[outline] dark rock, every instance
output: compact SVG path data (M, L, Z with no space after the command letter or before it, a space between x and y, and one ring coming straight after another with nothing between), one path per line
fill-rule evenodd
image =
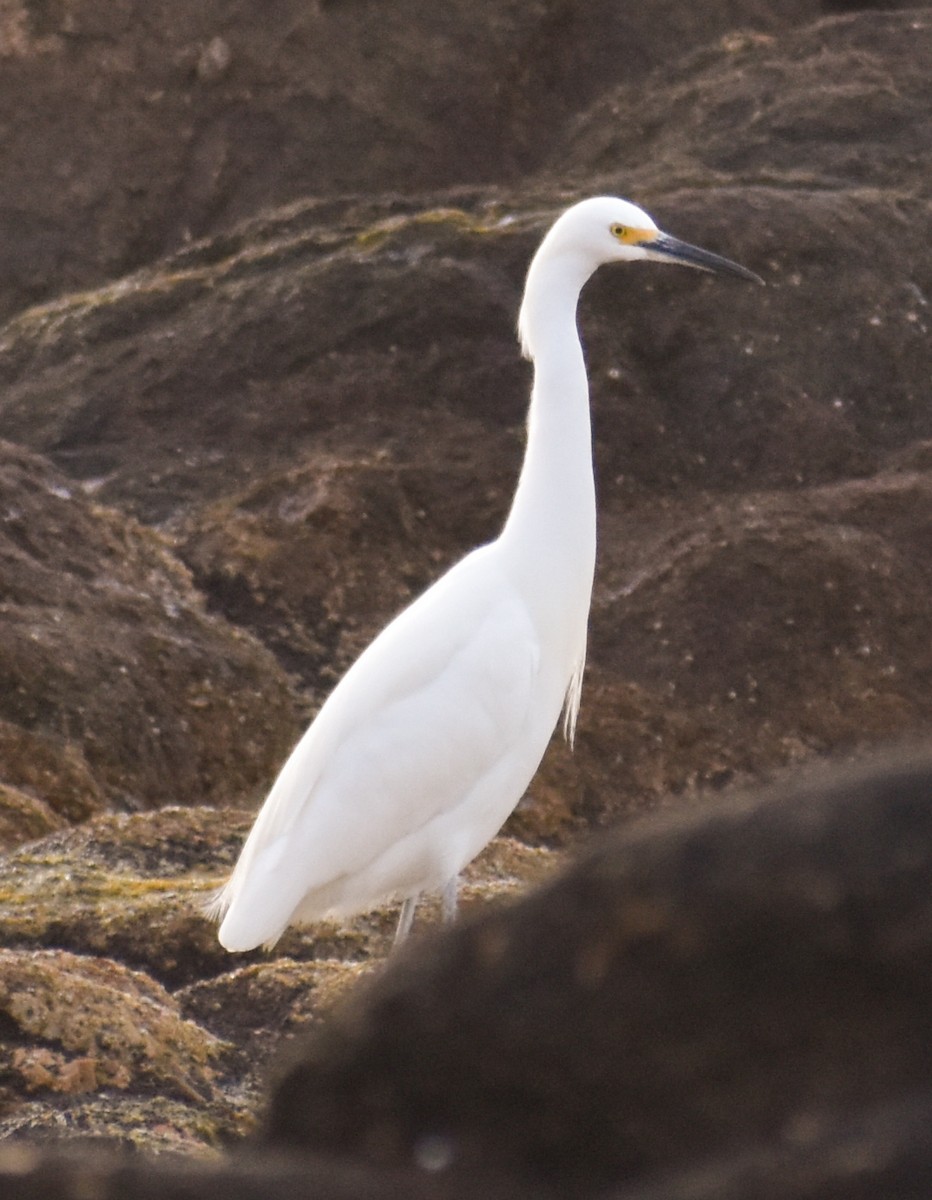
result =
M221 1162L173 1161L170 1156L155 1160L86 1150L66 1153L16 1146L0 1146L0 1182L5 1200L85 1200L91 1194L98 1200L473 1200L478 1194L489 1200L522 1200L514 1187L486 1177L461 1176L454 1178L416 1171L379 1171L320 1158L264 1155L254 1151Z
M930 29L929 14L912 5L912 11L880 13L878 3L855 16L833 17L768 33L745 29L692 46L681 55L667 56L645 81L614 80L591 108L577 116L551 154L554 177L564 179L567 171L599 176L615 186L633 172L647 192L692 188L698 179L709 175L732 186L774 186L825 190L911 188L925 152L932 99L932 80L925 68ZM867 275L874 258L866 242L861 265ZM833 264L828 244L818 266ZM776 254L792 253L791 243L773 247Z
M925 18L902 13L830 20L791 36L802 85L826 69L856 100L826 108L805 169L814 173L824 147L870 142L869 80L895 76L906 44L913 55L891 96L905 153L877 166L878 191L868 158L846 159L824 189L779 163L781 185L724 187L714 139L739 147L758 135L739 105L715 107L715 95L762 95L761 119L776 147L789 144L776 101L795 87L774 43L751 42L704 53L690 67L701 83L687 167L666 141L646 142L629 182L654 187L663 162L685 186L665 198L675 228L771 270L766 292L672 272L603 272L585 300L583 318L593 382L602 533L589 677L575 762L556 749L532 792L555 801L519 815L521 835L549 840L698 788L773 771L801 757L928 731L926 593L929 566L927 376L923 265L913 252L929 217L922 163L906 150L928 136ZM10 431L52 454L70 473L101 478L100 494L150 520L171 518L182 554L214 607L261 638L318 701L381 624L463 550L494 533L507 506L519 458L527 376L510 331L526 261L542 223L539 200L496 192L462 197L472 213L386 202L302 205L258 220L106 291L34 311L6 327L4 418ZM651 77L660 97L689 93L685 70ZM579 148L598 160L595 120ZM765 169L759 144L746 169ZM502 226L506 201L520 218Z
M219 232L261 209L309 195L437 188L525 175L546 155L565 121L621 79L638 79L679 49L718 37L735 26L767 31L819 15L818 0L793 0L776 7L762 0L709 0L700 13L678 2L656 8L599 0L584 5L503 0L481 8L472 0L454 0L441 6L410 0L384 6L286 0L232 11L220 0L190 5L181 0L86 0L79 6L29 5L13 0L0 15L0 109L6 114L0 203L6 235L0 248L0 309L4 314L49 295L100 283L203 235Z
M748 1200L849 1200L922 1200L927 1195L932 1174L932 1140L929 1135L932 1095L927 1091L903 1101L824 1123L821 1128L791 1129L778 1141L743 1154L704 1164L698 1169L635 1188L613 1191L609 1194L630 1200Z
M583 786L611 799L602 812L620 816L616 801L631 806L664 792L677 794L761 775L813 754L843 754L928 731L932 641L928 635L928 599L932 580L932 474L919 456L896 460L872 477L826 486L666 505L603 520L604 566L593 609L591 647L598 668L579 723L580 751L587 756ZM627 783L621 791L611 785L619 770L608 748L622 756ZM562 787L564 803L574 803L572 785ZM587 803L576 785L577 802L585 819Z
M930 29L924 13L864 14L819 23L779 41L716 47L605 102L573 136L578 193L607 186L638 197L681 234L719 247L763 270L770 287L761 292L668 270L602 272L584 309L602 476L665 492L674 487L789 485L867 473L881 464L883 452L932 435L925 392L926 265L912 250L927 241L928 183L918 148L929 144ZM236 233L191 249L119 284L30 311L3 331L3 417L10 431L79 475L102 479L102 493L152 520L208 499L251 491L271 470L384 451L389 465L421 463L424 434L471 443L481 465L505 430L512 436L479 475L482 492L498 477L498 500L482 527L492 533L511 487L501 482L504 463L517 461L528 374L516 362L512 328L527 259L550 214L563 202L544 173L523 189L491 187L434 200L310 201L239 227ZM836 87L837 101L814 112L806 89ZM628 117L634 103L658 119L645 131ZM748 155L740 169L723 161L724 147ZM890 110L881 129L872 106L884 102Z
M168 1156L155 1160L87 1150L64 1152L7 1143L0 1147L0 1185L7 1200L84 1200L90 1192L101 1200L283 1200L470 1200L478 1194L493 1200L520 1200L564 1194L539 1185L530 1190L514 1181L463 1172L393 1171L340 1162L310 1155L275 1156L252 1151L218 1162L174 1161ZM883 1107L776 1147L760 1148L734 1159L708 1163L684 1174L665 1174L659 1181L599 1192L607 1200L755 1200L916 1200L926 1200L932 1168L928 1130L932 1112L932 1099L924 1095L898 1105Z
M612 836L560 879L506 910L488 913L400 956L303 1048L274 1091L264 1144L325 1153L392 1167L415 1164L428 1146L441 1146L450 1171L490 1168L527 1186L556 1186L565 1194L581 1194L679 1168L729 1160L738 1172L747 1154L766 1144L778 1162L874 1108L932 1088L927 1016L932 992L932 758L806 780L760 799L736 800ZM760 1194L783 1196L779 1176ZM929 1162L928 1132L920 1147Z

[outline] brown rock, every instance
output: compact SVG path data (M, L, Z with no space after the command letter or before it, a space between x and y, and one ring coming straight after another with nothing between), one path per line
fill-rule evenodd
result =
M42 949L70 980L69 954L101 955L175 990L167 1009L198 1024L173 1066L199 1080L201 1038L231 1040L199 1101L138 1070L129 1039L108 1065L90 1040L58 1044L38 1027L6 1026L3 1131L11 1136L104 1136L151 1148L205 1148L244 1132L269 1058L387 952L394 913L368 913L349 927L289 931L274 954L226 957L198 906L230 865L250 820L245 810L101 811L182 803L247 804L261 793L309 712L379 625L463 551L498 531L520 459L529 370L517 359L512 328L527 260L552 213L578 194L611 188L645 203L672 231L730 254L767 275L766 290L680 272L604 271L586 293L581 314L592 382L602 527L589 668L575 756L556 743L509 829L526 843L557 845L647 809L714 809L714 792L826 753L858 758L891 735L930 733L928 597L932 571L928 380L930 27L927 10L864 12L796 27L813 5L589 5L421 6L277 4L255 13L89 1L77 7L7 5L0 14L0 99L7 88L0 306L42 300L0 330L0 420L5 434L56 463L8 447L2 452L0 840L42 839L0 863L0 941L17 956ZM785 1023L760 1017L788 1063L810 1061L813 1094L850 1085L855 1118L840 1104L791 1108L767 1040L755 1086L711 1094L747 1047L739 999L754 994L744 955L728 951L742 905L708 907L693 889L711 878L702 854L676 885L703 917L702 1004L683 1015L690 979L653 973L669 930L647 902L631 907L633 980L648 979L643 1002L619 984L618 1037L597 1065L555 1058L587 1087L563 1089L542 1130L546 1150L591 1128L558 1105L598 1100L618 1048L639 1028L660 1056L614 1072L640 1089L621 1135L592 1124L594 1145L668 1171L708 1127L673 1102L704 1095L713 1134L738 1114L742 1158L710 1136L715 1171L655 1184L664 1196L803 1195L838 1181L839 1161L863 1165L845 1200L874 1180L882 1197L908 1195L900 1167L922 1159L922 1096L904 1102L908 1055L882 1012L870 1043L860 969L875 970L871 946L841 964L852 1008L813 1042L849 1047L862 1075L799 1056L810 1013L789 960ZM470 1192L463 1173L348 1164L350 1179L316 1160L293 1175L276 1163L239 1173L248 1195L329 1186L373 1194ZM755 866L763 909L774 844L715 816L701 842L733 898ZM469 875L464 907L513 892L552 868L554 855L502 838ZM586 1005L555 1021L558 1005L611 967L598 945L540 1001L549 1019L517 1029L529 1054L566 1029L589 1036ZM236 1195L229 1167L210 1177L147 1176L148 1164L129 1177L103 1166L100 1185L119 1197L176 1188ZM497 1082L511 1070L508 1046L525 995L490 964L497 1003L484 1010ZM818 841L779 860L806 903L828 850ZM624 861L644 856L643 893L668 899L665 860L640 833ZM515 964L567 950L573 902ZM852 912L895 941L852 857ZM812 942L831 922L800 915L825 1012L839 1013ZM80 1191L83 1176L46 1162L21 1177ZM512 1116L475 1102L479 1126L505 1138ZM795 919L782 894L748 939ZM440 979L425 968L410 1007L428 1013ZM73 1020L95 1021L99 981L82 989ZM779 1141L756 1086L764 1078L782 1118ZM846 854L867 832L830 819ZM355 1110L407 1086L406 1066ZM552 1100L557 1073L536 1065L531 1082ZM424 1162L442 1166L447 1142L427 1139ZM436 1056L444 1064L466 1043L458 1028ZM366 1154L398 1133L378 1120ZM457 1003L469 1006L469 979L453 974ZM516 1138L534 1115L519 1093Z
M218 0L192 6L181 0L85 0L81 5L36 7L10 0L0 14L0 108L4 113L5 170L0 190L6 236L0 249L0 308L5 313L53 293L96 285L197 237L219 232L263 208L309 195L436 188L524 175L545 157L566 121L621 78L638 79L677 49L713 38L736 26L768 31L820 13L816 0L794 0L777 8L760 0L709 0L700 14L686 4L666 3L662 11L602 0L580 7L507 0L482 8L472 0L454 0L441 6L403 0L391 7L278 0L271 6L231 10Z
M0 944L11 948L4 965L18 999L10 1012L18 1023L0 1053L0 1135L66 1139L91 1135L152 1149L204 1150L219 1138L241 1135L249 1125L249 1111L281 1044L317 1022L388 953L398 912L391 908L365 915L342 928L324 924L289 930L273 953L230 956L218 945L215 926L201 908L231 866L246 834L252 815L238 810L172 808L132 815L101 815L0 858ZM462 892L465 911L512 894L555 870L557 856L505 839L497 839L470 869ZM101 1010L113 1002L115 1019L132 1024L133 1004L120 1016L111 996L125 979L166 1013L152 1015L153 1060L134 1041L101 1029L106 1042L105 1062L95 1041L67 1032L101 1027ZM42 971L29 985L40 999L47 993L63 998L54 1021L71 1023L60 1038L45 1008L22 1020L22 997L29 990L21 979L39 961ZM206 1079L210 1083L206 1124L193 1093ZM162 1050L156 1044L163 1034L175 1057L160 1067ZM171 1072L186 1069L194 1084L173 1086ZM440 921L437 906L424 905L421 922ZM204 1044L223 1051L218 1061L200 1056ZM173 1021L184 1018L184 1036L173 1037ZM68 1120L62 1117L61 1096L69 1097ZM90 986L79 981L93 970Z
M265 650L221 619L209 615L165 539L93 501L37 457L6 444L0 447L0 486L5 514L0 533L0 568L4 587L0 615L4 651L0 668L0 743L5 783L35 799L8 818L7 844L42 832L41 805L69 820L81 820L107 803L130 806L252 796L265 782L296 733L295 708L287 681Z
M710 176L731 184L837 191L852 188L913 190L925 151L932 96L932 82L925 67L932 27L920 5L895 5L904 11L881 13L879 4L854 4L838 6L867 10L789 26L767 33L739 23L721 39L713 34L676 55L665 55L645 84L621 78L610 82L598 102L575 120L552 152L552 169L560 180L573 171L615 180L634 172L648 192L694 187L697 177ZM873 257L866 245L862 268L867 278ZM828 253L814 266L832 267L834 257ZM792 245L774 246L776 254L792 253Z
M0 785L0 851L6 850L24 841L38 838L52 831L64 828L66 823L48 804L38 798L11 786Z
M90 1193L102 1200L260 1200L472 1200L478 1193L490 1200L521 1200L522 1192L489 1177L449 1177L417 1171L386 1172L320 1158L267 1155L254 1151L210 1164L170 1154L160 1158L90 1150L68 1151L0 1144L0 1182L7 1200L85 1200Z
M220 1054L221 1044L191 1022L184 1022L167 993L145 976L106 959L83 957L60 951L26 951L0 950L0 1012L14 1037L30 1040L31 1046L6 1046L4 1072L14 1074L28 1093L43 1090L66 1093L154 1084L165 1092L190 1101L205 1101L212 1096L214 1071L211 1064Z

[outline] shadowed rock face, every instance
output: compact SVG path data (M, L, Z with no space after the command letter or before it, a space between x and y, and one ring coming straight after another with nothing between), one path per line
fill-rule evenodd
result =
M368 913L348 927L289 931L273 955L226 956L199 908L233 862L251 815L304 721L383 622L464 551L498 532L520 463L529 374L512 332L527 261L553 214L578 195L610 190L640 201L672 232L738 259L767 277L766 290L661 267L600 272L579 311L592 385L601 532L589 660L575 755L557 742L506 831L469 873L467 910L553 875L568 843L654 808L699 818L719 793L828 758L865 760L887 742L931 735L932 423L928 375L932 27L927 6L838 14L844 4L500 4L275 3L259 7L84 2L0 6L4 168L0 191L0 619L0 948L9 977L73 998L73 1022L5 991L0 1026L0 1137L102 1136L141 1148L213 1151L251 1128L275 1050L326 1014L386 954L394 913ZM854 851L868 835L822 797L839 847L837 864L820 832L804 850L794 801L690 826L699 863L675 860L673 833L643 834L619 853L634 900L615 903L583 872L566 883L567 917L582 919L590 888L618 945L577 962L566 932L480 959L490 991L524 971L534 1019L495 1018L463 983L462 1004L488 1016L498 1091L518 1112L511 1143L466 1086L460 1111L430 1104L456 1127L456 1153L483 1171L487 1144L511 1196L528 1184L522 1155L549 1154L570 1179L583 1133L566 1106L592 1104L592 1178L685 1170L655 1186L668 1196L828 1196L847 1162L843 1195L907 1195L908 1165L926 1162L924 1051L908 1052L909 996L886 997L901 968L871 957L900 934L886 908L857 928L871 866ZM381 1194L492 1194L493 1183L409 1165L423 1102L411 1090L386 1121L376 1101L420 1080L406 1068L363 1097L354 1127L324 1071L334 1146L381 1148L401 1166L314 1162L313 1185ZM532 1063L541 1011L589 993L603 972L621 999L603 1026L635 1062L618 1132L607 1132L616 1058L555 1060L585 1078L575 1091ZM465 930L436 959L446 988L480 951ZM311 1186L280 1165L243 1170L243 1188L295 1188ZM367 1043L351 1020L328 1043L329 1063ZM116 1023L146 1032L101 1046L99 1015L111 1003ZM224 1171L169 1186L235 1195ZM663 1021L652 1018L616 964L646 980ZM509 1072L529 1065L542 1089L530 1105ZM900 844L877 817L878 871ZM770 1007L756 1008L770 963L783 969ZM102 1165L101 1188L132 1195L118 1169ZM669 906L701 886L692 925ZM450 1036L448 1067L469 1061L463 1037ZM80 1174L45 1164L62 1188L80 1189ZM428 1165L442 1163L447 1142L426 1141ZM397 1025L383 1050L407 1062ZM856 906L838 915L825 879ZM700 1155L717 1156L710 1176L689 1173ZM741 1083L741 1065L761 1057L754 1085ZM808 962L818 982L808 999L799 975ZM428 1000L437 978L413 959ZM870 1054L858 1019L877 1025Z

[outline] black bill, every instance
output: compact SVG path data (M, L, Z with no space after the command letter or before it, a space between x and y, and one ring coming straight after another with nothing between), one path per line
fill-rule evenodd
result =
M651 257L659 261L669 261L691 266L708 272L730 274L762 285L765 281L755 273L724 257L684 242L663 233L658 233L656 237L643 246Z

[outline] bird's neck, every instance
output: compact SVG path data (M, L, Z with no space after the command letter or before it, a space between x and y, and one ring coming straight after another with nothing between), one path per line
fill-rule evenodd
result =
M510 546L513 560L521 564L530 586L544 589L558 601L562 590L572 594L576 604L584 591L587 611L595 554L595 508L588 384L584 358L576 327L576 302L592 268L573 259L537 257L530 267L519 323L522 344L534 363L534 381L528 418L527 448L515 497L501 539Z

